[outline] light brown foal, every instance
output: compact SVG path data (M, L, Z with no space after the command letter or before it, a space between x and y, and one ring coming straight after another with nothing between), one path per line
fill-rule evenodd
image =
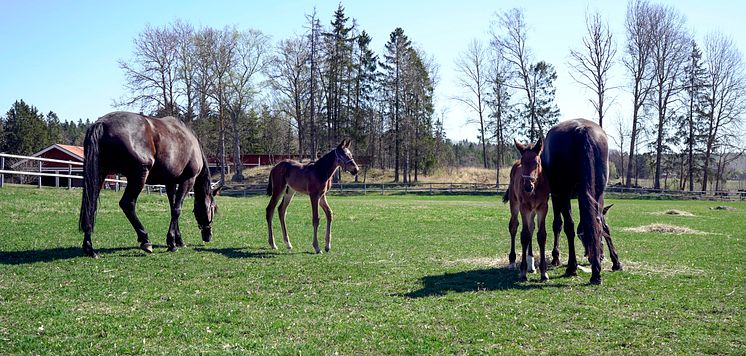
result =
M533 272L533 258L531 248L531 242L535 226L534 222L535 218L538 225L537 239L540 247L540 260L539 267L541 274L541 281L548 281L547 266L545 255L546 234L545 221L548 209L548 200L550 191L548 182L542 173L541 158L543 140L540 138L535 145L523 145L515 140L515 145L521 155L521 159L512 166L509 186L503 199L510 201L511 218L509 224L509 231L511 235L511 251L508 258L512 266L515 262L515 237L518 226L517 216L519 211L522 219L521 241L522 247L522 258L520 266L520 280L527 281L527 271Z
M272 196L266 209L266 217L268 228L268 241L273 250L277 248L274 241L272 224L274 209L282 195L283 199L278 208L279 217L283 235L283 240L289 250L293 248L289 239L285 221L286 211L296 191L310 196L313 220L313 247L316 253L321 253L317 237L318 226L320 221L318 210L319 204L324 211L327 221L325 239L325 251L329 252L331 248L332 211L327 202L326 193L332 186L332 176L339 166L354 176L358 173L358 167L349 148L351 141L345 139L338 146L316 161L305 165L291 160L284 160L273 167L270 174L267 190L267 195Z

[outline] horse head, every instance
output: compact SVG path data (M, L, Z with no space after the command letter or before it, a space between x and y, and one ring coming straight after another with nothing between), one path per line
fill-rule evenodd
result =
M215 198L225 186L222 182L214 189L211 189L208 181L207 187L202 187L201 192L202 194L196 194L199 188L195 188L195 205L194 214L204 242L210 242L212 237L212 224L214 217L218 210L218 206ZM204 194L204 198L200 196Z
M352 140L343 140L334 150L337 162L343 169L353 175L357 175L359 168L354 160L351 152L349 149Z
M539 138L535 145L521 144L515 138L514 140L515 146L521 155L520 162L520 172L522 179L522 183L523 191L527 193L533 193L535 189L536 183L538 178L541 173L541 155L543 148L543 139Z

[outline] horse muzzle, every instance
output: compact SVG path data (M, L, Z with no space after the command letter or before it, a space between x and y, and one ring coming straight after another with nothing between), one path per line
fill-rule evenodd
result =
M210 242L212 238L212 235L211 226L207 225L209 226L205 226L201 227L201 232L202 240L205 242Z

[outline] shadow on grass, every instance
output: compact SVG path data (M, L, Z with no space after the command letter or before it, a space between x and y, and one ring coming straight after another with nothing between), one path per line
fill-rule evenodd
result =
M276 254L263 251L255 252L247 251L243 249L237 248L194 248L194 251L201 252L210 252L220 254L226 257L231 258L272 258L276 257Z
M40 262L49 262L70 259L80 257L88 257L84 255L81 247L62 247L60 248L55 248L40 250L12 251L10 252L0 251L0 264L7 265L11 265L30 264ZM96 253L100 256L121 251L135 250L140 251L139 247L118 247L116 248L106 248L96 249ZM146 255L144 252L142 256Z
M518 270L503 268L497 268L481 269L423 277L421 280L423 286L421 289L400 295L409 298L419 298L437 296L442 296L450 292L462 293L467 292L488 291L512 289L525 290L547 288L559 288L563 287L562 285L541 283L537 280L538 276L535 274L530 274L528 282L518 282Z

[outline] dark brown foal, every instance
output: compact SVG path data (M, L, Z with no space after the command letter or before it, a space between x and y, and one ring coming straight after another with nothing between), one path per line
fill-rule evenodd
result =
M515 140L515 145L521 155L521 159L513 164L511 171L510 183L505 197L510 202L511 218L509 224L509 231L511 235L511 251L509 257L511 265L515 265L515 237L518 225L517 215L519 211L522 219L521 241L522 247L522 258L520 266L520 280L527 281L527 271L533 271L533 258L531 248L531 242L535 225L534 220L535 216L539 228L537 234L540 250L540 261L539 266L542 281L548 280L547 265L545 255L546 235L545 221L548 209L549 185L542 173L540 156L542 151L543 142L540 138L535 145L523 145Z
M278 208L279 217L283 235L283 240L289 250L293 248L289 239L285 222L286 211L296 191L309 195L311 202L313 220L313 247L316 253L321 252L318 242L317 235L318 226L320 221L318 210L319 204L324 211L327 221L325 239L325 251L329 252L331 248L332 211L327 202L326 193L331 187L333 174L339 166L353 175L358 174L358 167L349 149L350 141L346 139L334 149L316 161L303 165L295 161L287 160L280 162L271 170L266 194L272 196L266 209L266 217L268 228L268 241L273 250L277 248L274 241L272 224L274 209L282 195L283 199Z

